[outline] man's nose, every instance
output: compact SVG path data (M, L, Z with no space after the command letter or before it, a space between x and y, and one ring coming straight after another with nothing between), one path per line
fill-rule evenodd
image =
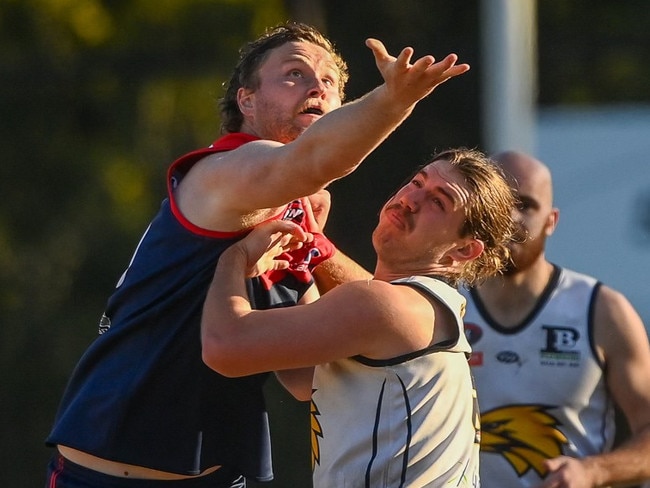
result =
M420 201L421 196L420 196L418 191L413 191L409 192L405 192L400 198L400 203L407 209L411 212L415 212L419 209Z
M312 80L311 85L309 89L309 97L320 97L324 95L327 90L327 88L323 80L314 77Z

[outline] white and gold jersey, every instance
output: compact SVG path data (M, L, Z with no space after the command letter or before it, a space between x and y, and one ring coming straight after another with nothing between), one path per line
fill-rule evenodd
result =
M615 427L613 406L605 385L603 369L594 352L592 325L593 304L600 283L594 278L569 270L556 267L552 278L537 305L522 324L514 328L503 328L491 318L475 292L461 291L467 297L467 309L464 317L466 334L473 350L470 362L476 385L481 416L482 435L480 472L483 486L490 488L518 488L536 486L547 473L542 461L561 455L581 457L610 450L614 439Z
M452 343L434 345L426 349L388 360L377 361L358 356L315 367L311 415L312 427L312 447L315 488L331 488L478 487L478 413L476 409L475 393L467 360L470 348L462 330L462 313L465 301L458 292L441 281L426 277L413 277L392 283L417 287L448 307L456 317L458 325L458 338Z

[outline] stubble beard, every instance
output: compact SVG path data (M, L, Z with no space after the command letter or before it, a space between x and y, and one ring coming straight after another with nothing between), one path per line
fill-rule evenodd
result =
M546 238L543 232L533 238L529 237L524 243L514 244L511 248L511 258L503 270L503 276L513 276L527 270L544 254Z
M264 101L260 108L261 112L265 114L264 119L264 123L262 128L263 138L276 141L285 144L292 142L304 132L306 127L297 126L292 116L288 116L273 103Z

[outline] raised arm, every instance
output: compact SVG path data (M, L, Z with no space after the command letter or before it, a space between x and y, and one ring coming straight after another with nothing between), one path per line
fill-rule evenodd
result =
M363 97L331 112L316 122L300 137L279 149L278 154L279 161L275 161L274 167L285 165L286 172L275 172L275 183L287 192L279 197L279 203L300 196L309 195L322 188L332 181L350 173L391 133L400 125L411 112L416 104L443 82L468 70L468 65L456 65L457 55L451 54L437 64L432 56L424 56L411 64L412 48L405 48L397 58L389 55L381 42L371 39L366 42L373 52L377 66L384 79L384 83ZM299 162L300 187L296 188L296 181L288 183L285 178L295 174L295 162ZM271 199L277 195L267 195Z
M396 57L390 56L381 42L371 39L366 42L372 51L384 82L366 95L324 115L292 142L285 144L266 140L252 142L230 152L212 155L199 162L182 183L193 187L192 197L183 200L184 211L198 225L209 228L223 228L224 214L229 216L228 227L236 227L232 221L238 217L260 209L279 207L294 199L315 193L333 181L350 173L410 114L416 104L446 80L466 72L470 67L466 64L457 64L457 55L451 54L438 63L432 56L424 56L412 62L413 48L406 48Z

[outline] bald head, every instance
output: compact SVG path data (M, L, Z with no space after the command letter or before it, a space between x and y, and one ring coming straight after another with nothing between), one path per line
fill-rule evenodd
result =
M520 195L534 195L540 204L550 207L553 205L553 198L552 179L550 170L544 163L529 155L521 152L513 151L506 151L493 155L491 158L502 168L506 175L513 178L515 187Z
M503 170L506 176L513 179L513 187L518 195L519 203L514 213L515 219L519 226L518 236L522 239L510 243L511 257L510 265L504 272L505 276L514 276L539 271L540 267L547 269L549 265L544 256L546 239L553 234L558 221L559 213L558 209L553 207L552 180L549 168L542 162L524 153L513 151L507 151L495 155L491 157Z

